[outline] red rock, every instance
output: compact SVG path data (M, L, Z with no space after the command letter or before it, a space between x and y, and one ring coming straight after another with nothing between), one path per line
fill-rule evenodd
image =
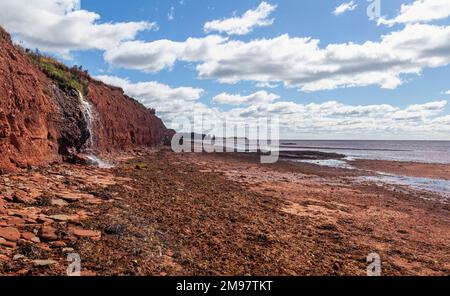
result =
M51 219L60 222L74 221L78 220L78 216L76 215L52 215L48 217Z
M97 276L97 273L93 271L87 270L83 270L85 271L81 271L80 274L81 276L86 277L90 277Z
M29 204L33 202L33 199L26 194L25 192L19 191L20 192L16 192L13 196L13 202L20 203L22 203Z
M42 240L47 241L54 241L58 240L58 236L56 233L56 229L50 226L42 226L38 233L38 235Z
M0 229L0 237L1 237L9 241L16 242L20 237L21 236L20 233L17 228L11 227L3 227L1 228Z
M15 217L11 217L6 220L8 220L8 224L14 226L24 226L25 224L25 220L21 218Z
M21 232L21 237L26 240L30 240L34 238L36 236L33 233L29 232L23 232L22 234Z
M41 242L39 238L38 237L34 237L30 240L35 243L40 243Z
M61 193L56 195L59 195L57 196L68 202L76 202L82 199L82 196L76 193Z
M0 238L0 245L5 246L10 248L14 248L16 247L16 243L14 242L8 241L3 238Z
M57 247L65 247L66 245L66 243L62 241L56 241L49 243L52 245L50 246Z
M44 243L39 243L38 242L37 247L41 249L41 250L48 251L49 251L50 253L51 249L48 244Z
M44 215L40 214L42 215L39 215L37 219L36 218L37 222L45 224L47 223L51 223L54 221L50 219Z
M39 267L45 267L50 266L58 263L54 260L48 259L44 260L34 260L32 261L34 266Z
M101 233L100 231L92 230L87 230L73 227L69 229L74 235L80 237L99 238L101 237Z

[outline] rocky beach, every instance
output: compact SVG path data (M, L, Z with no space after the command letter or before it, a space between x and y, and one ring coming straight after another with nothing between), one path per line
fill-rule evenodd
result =
M444 275L449 273L449 204L447 199L435 193L401 186L382 185L369 181L357 181L359 176L372 175L372 171L352 170L285 161L269 165L260 164L257 155L232 153L200 154L173 153L167 148L153 148L106 156L116 167L108 169L80 165L60 164L42 168L34 168L0 176L0 273L6 275L65 275L69 265L68 254L80 254L81 275L366 275L367 259L369 253L380 253L383 275ZM442 166L429 165L427 171L440 170Z

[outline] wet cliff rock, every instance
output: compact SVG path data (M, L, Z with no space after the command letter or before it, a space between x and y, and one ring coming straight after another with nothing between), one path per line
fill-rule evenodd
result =
M39 166L59 161L74 151L80 152L87 147L98 154L124 149L163 144L173 134L154 113L133 99L125 96L121 89L109 86L93 79L80 70L69 68L53 59L35 54L13 45L9 34L0 27L0 150L0 169L13 169L19 167ZM94 116L92 122L87 122L80 100L80 94L92 107Z

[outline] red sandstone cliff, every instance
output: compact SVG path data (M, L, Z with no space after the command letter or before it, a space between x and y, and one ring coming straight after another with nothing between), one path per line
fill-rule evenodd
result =
M100 153L129 148L157 145L172 134L153 113L135 100L124 95L121 89L109 86L84 75L86 98L94 108L95 118L93 126L93 135L86 131L87 124L82 112L79 98L76 92L61 89L55 81L51 79L36 66L22 49L13 45L9 35L0 26L0 169L12 169L16 167L24 167L32 165L44 165L61 160L62 156L73 150L81 150L89 139L92 139L92 149Z
M110 86L98 81L91 79L89 82L88 96L87 97L93 106L96 117L94 128L93 144L94 148L103 151L131 148L137 146L153 146L160 143L168 132L162 121L149 110L135 100L125 95L122 89Z

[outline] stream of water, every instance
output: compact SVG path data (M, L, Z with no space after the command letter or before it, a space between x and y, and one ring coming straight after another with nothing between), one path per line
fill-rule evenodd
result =
M83 116L87 124L87 128L89 132L89 137L85 145L86 147L85 152L88 159L90 160L91 164L97 166L101 168L112 168L112 165L104 161L94 154L92 148L94 145L94 135L93 126L95 113L91 104L86 100L81 92L78 92L79 96L80 104Z

